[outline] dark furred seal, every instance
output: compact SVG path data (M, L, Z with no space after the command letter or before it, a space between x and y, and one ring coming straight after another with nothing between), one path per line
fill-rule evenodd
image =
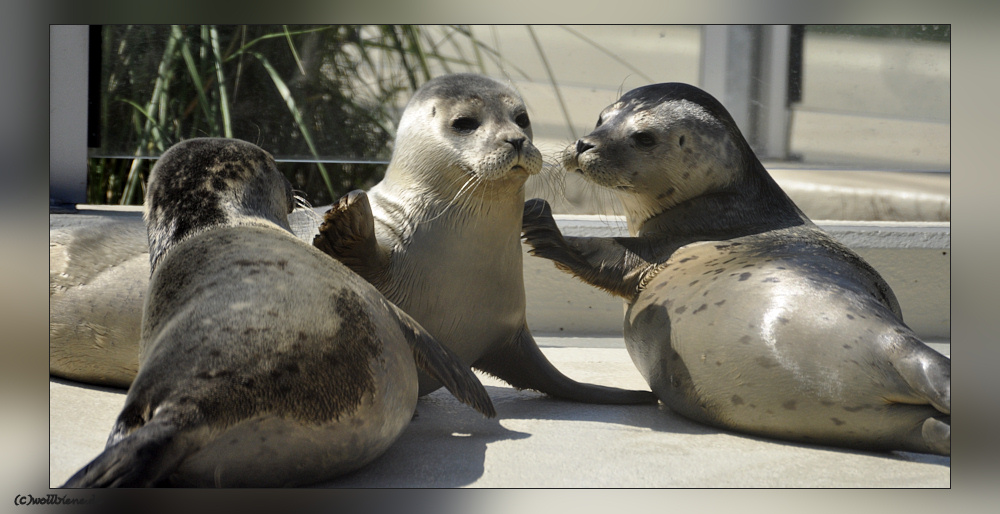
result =
M252 144L230 139L192 139L172 147L159 159L150 177L144 212L148 230L152 275L144 307L138 371L104 452L68 480L65 487L182 485L187 486L295 486L320 482L360 467L381 454L396 439L412 417L417 399L417 367L441 381L461 400L492 417L493 406L479 381L415 322L354 273L289 233L287 215L292 209L291 185L276 169L271 156Z
M613 238L562 237L544 200L530 200L524 207L524 236L536 255L553 260L559 268L625 299L624 337L631 357L656 394L670 409L702 423L768 437L859 448L950 454L950 360L927 346L903 323L897 299L883 279L863 260L816 227L771 179L722 105L702 90L685 84L669 83L637 88L603 111L594 131L571 145L564 154L564 167L615 191L625 207L631 237Z
M434 337L457 354L463 362L506 381L516 388L537 390L558 398L597 403L647 403L657 401L651 393L577 383L556 370L541 352L527 328L520 234L525 181L541 169L542 157L533 144L530 121L523 103L514 89L484 76L460 74L439 77L426 83L410 100L399 123L393 156L383 180L367 193L358 190L345 196L329 212L314 245L346 264L377 287L386 297L421 323ZM432 377L421 376L421 395L441 387Z

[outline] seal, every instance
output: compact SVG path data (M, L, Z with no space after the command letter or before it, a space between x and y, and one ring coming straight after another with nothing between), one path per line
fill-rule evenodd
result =
M67 481L65 487L178 485L191 486L297 486L322 481L365 465L391 445L412 418L417 398L417 367L444 383L460 399L488 416L496 415L484 388L470 371L412 320L353 272L290 233L286 215L292 210L291 186L277 170L270 155L254 145L236 140L207 138L182 141L163 154L152 171L144 207L152 274L144 308L138 370L104 452Z
M654 392L673 412L716 427L773 438L874 450L898 450L950 455L950 360L926 345L903 323L899 305L889 286L870 265L813 224L768 175L724 107L706 92L684 83L648 85L629 92L601 113L595 130L569 146L562 155L563 167L615 192L624 207L631 238L562 237L544 200L530 200L524 207L524 237L534 255L553 260L557 267L625 300L624 337L631 358Z
M50 230L49 327L50 375L98 385L128 388L138 369L138 347L143 303L149 279L149 259L145 227L137 220Z
M78 221L83 216L73 215L76 226L61 226L50 229L50 329L49 346L51 375L85 383L124 388L130 385L137 371L142 308L150 278L149 252L145 225L139 216L106 222ZM311 243L318 223L314 220L318 215L305 205L304 199L297 197L297 207L287 218L295 236Z
M594 403L648 403L657 401L652 392L627 390L575 382L558 371L541 353L526 324L520 231L526 179L541 170L542 156L532 142L532 127L524 104L512 87L476 74L452 74L429 80L410 99L398 125L394 150L384 178L367 192L353 191L339 200L325 215L314 245L342 262L376 286L391 301L412 316L440 342L455 352L464 363L505 381L515 388L536 390L557 398ZM441 386L425 374L420 379L421 396Z

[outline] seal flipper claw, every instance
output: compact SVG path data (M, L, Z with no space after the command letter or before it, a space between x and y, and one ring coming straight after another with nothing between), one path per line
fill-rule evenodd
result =
M421 327L417 322L397 308L394 308L400 319L400 326L411 348L417 368L426 373L440 383L458 399L489 418L496 417L496 412L488 393L469 367L463 364L455 353L442 345Z
M544 356L528 330L525 326L516 338L502 345L497 346L473 364L474 367L503 380L515 388L535 390L559 399L598 404L653 404L659 400L651 391L628 390L611 387L576 382L558 371Z
M389 261L389 252L379 244L375 234L374 219L367 195L363 190L354 190L345 195L325 213L318 233L313 240L313 245L328 255L340 261L374 285L378 287Z

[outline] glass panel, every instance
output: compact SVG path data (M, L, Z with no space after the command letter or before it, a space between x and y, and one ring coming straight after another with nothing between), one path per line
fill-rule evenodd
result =
M537 144L549 161L570 142L592 130L598 113L624 92L649 83L675 81L701 85L703 34L701 26L272 26L121 26L104 26L100 33L101 61L91 65L100 74L99 87L90 96L99 106L91 120L91 133L98 135L89 159L88 202L141 204L143 180L156 156L180 139L203 136L230 136L257 143L274 155L295 185L315 205L324 205L351 189L370 186L380 178L391 153L395 121L413 90L432 76L469 70L512 82L527 102ZM801 99L793 97L788 112L790 161L764 163L785 168L950 171L950 26L806 26L802 47ZM564 212L592 212L590 206Z
M257 143L289 168L293 183L316 205L324 205L351 188L372 185L380 176L389 157L395 123L411 92L429 78L443 73L471 71L511 80L525 98L533 117L537 143L545 152L556 151L591 128L598 112L625 89L658 80L697 80L699 31L698 27L536 26L156 26L103 26L101 41L100 88L93 100L101 105L90 132L100 134L89 155L88 202L141 204L143 180L156 156L178 140L202 136L230 136Z
M798 153L806 164L873 169L889 169L913 171L950 171L950 25L921 25L809 26L805 30L803 49L803 85L801 102L793 106L791 142L792 152Z

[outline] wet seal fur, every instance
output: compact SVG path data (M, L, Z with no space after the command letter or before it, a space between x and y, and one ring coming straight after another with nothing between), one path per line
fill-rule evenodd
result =
M184 485L189 486L299 486L324 481L367 464L389 447L411 420L417 399L417 366L443 382L461 400L490 416L496 415L484 388L465 366L362 278L289 233L287 217L293 206L290 183L277 171L270 155L250 143L226 139L192 139L173 146L159 160L151 173L144 211L148 232L152 275L144 309L138 371L104 452L68 480L64 487Z
M562 157L565 169L616 192L625 208L631 237L611 238L562 237L544 200L530 200L524 207L524 237L535 255L553 260L559 268L625 299L624 339L632 359L653 390L672 411L710 425L773 438L875 450L897 450L950 455L950 360L927 346L903 323L899 305L888 285L866 262L815 226L771 179L723 106L710 95L688 84L670 83L640 87L602 111L595 130L569 146Z
M504 380L515 388L536 390L558 398L595 403L655 403L652 393L577 383L559 372L541 353L526 324L520 231L526 179L541 170L542 157L531 141L531 126L524 103L513 89L490 78L472 74L455 74L436 78L423 85L410 100L399 123L394 151L383 180L367 192L351 191L329 210L313 244L359 273L469 365ZM426 394L441 386L430 377L420 376L420 394Z

